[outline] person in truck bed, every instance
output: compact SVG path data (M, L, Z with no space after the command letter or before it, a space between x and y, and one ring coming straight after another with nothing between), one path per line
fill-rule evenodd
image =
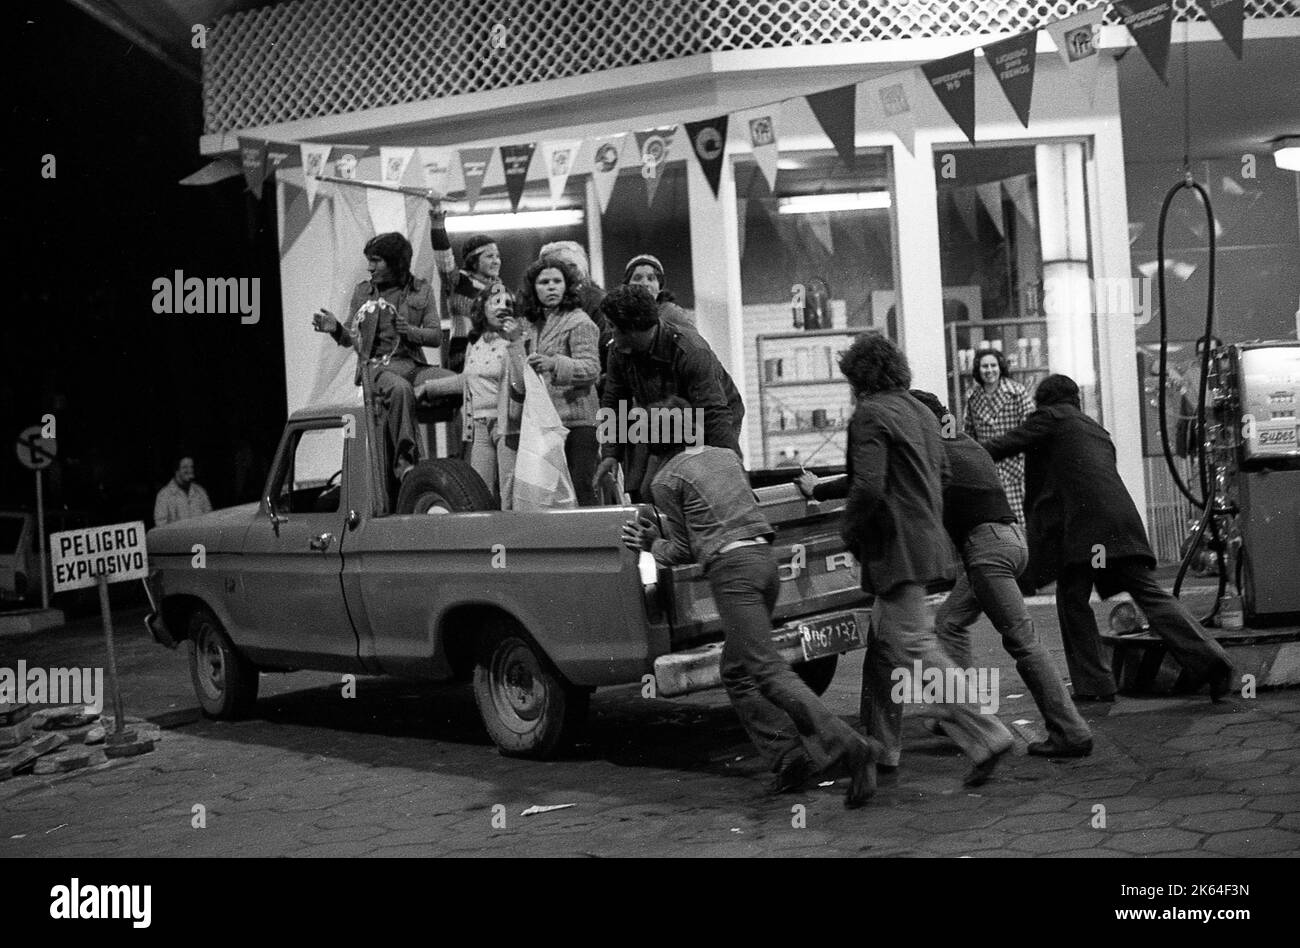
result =
M628 520L623 529L623 542L629 549L649 551L662 566L699 562L704 569L726 632L720 667L723 684L748 736L773 770L772 792L798 790L814 770L813 763L847 765L851 779L844 805L857 808L874 794L879 743L863 737L830 712L782 658L771 641L772 617L780 587L777 563L771 547L772 528L759 509L738 456L728 448L705 446L686 449L680 441L649 445L662 461L650 488L667 525L665 535L649 520ZM661 411L691 412L691 405L675 395L647 407Z

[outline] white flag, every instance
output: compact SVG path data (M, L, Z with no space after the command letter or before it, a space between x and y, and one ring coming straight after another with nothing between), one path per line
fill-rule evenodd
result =
M628 137L627 132L615 135L595 139L593 143L592 174L602 215L606 212L612 191L618 175L624 149Z
M569 176L576 162L578 151L582 144L582 140L568 140L566 141L545 141L540 144L542 158L549 183L552 208L557 206L563 194Z
M1105 4L1049 24L1045 26L1070 74L1087 94L1091 103L1094 98L1100 60L1100 55L1097 46L1097 36L1105 11Z
M754 159L767 181L770 189L775 193L779 154L779 144L777 136L777 128L780 117L780 102L769 107L744 113L737 116L737 125L743 129L749 143Z
M300 148L305 187L309 209L314 207L315 198L319 184L318 176L324 173L331 149L331 145L311 144L301 144Z
M525 370L525 397L515 469L513 509L517 511L530 511L573 508L578 507L576 493L568 469L564 447L568 433L552 401L546 383L530 368Z
M915 83L915 68L909 68L859 85L858 102L865 104L869 124L882 123L893 131L910 154L915 152L916 111L918 100Z
M424 186L444 197L451 189L451 176L457 156L456 149L448 148L422 147L418 149L420 162L423 173Z
M980 200L1000 235L1005 236L1006 230L1002 205L1002 183L996 181L991 183L977 184L975 188Z
M385 147L380 147L381 179L383 183L394 185L400 185L405 174L407 167L415 153L415 148Z

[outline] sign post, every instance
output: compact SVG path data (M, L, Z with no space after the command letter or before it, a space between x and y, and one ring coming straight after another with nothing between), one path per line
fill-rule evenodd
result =
M113 734L106 736L106 752L109 757L133 756L153 749L153 741L138 738L134 732L126 729L124 707L117 675L108 588L109 583L148 578L148 565L144 522L136 522L94 527L52 534L49 539L55 593L98 585L99 597L108 658L107 665L112 692L115 722Z
M42 426L34 425L22 431L17 438L16 453L21 463L35 472L36 489L37 535L40 589L43 609L49 609L49 595L47 557L44 538L43 483L42 470L50 465L57 455L57 445L55 439L41 437Z

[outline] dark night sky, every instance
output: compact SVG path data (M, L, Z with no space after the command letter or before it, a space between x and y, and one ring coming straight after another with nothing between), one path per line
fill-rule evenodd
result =
M5 5L11 145L0 154L0 179L7 183L4 228L12 298L5 314L4 371L0 373L0 435L8 442L48 411L57 416L60 463L46 482L50 505L91 512L95 522L151 517L153 495L168 478L180 453L192 453L215 506L255 499L285 418L283 350L271 188L257 206L237 178L209 187L181 187L177 181L207 163L197 152L202 127L201 89L64 2ZM178 269L193 277L261 277L261 322L242 326L238 316L153 314L153 281ZM33 506L34 482L9 445L0 456L0 507ZM56 178L41 178L43 155L56 156Z

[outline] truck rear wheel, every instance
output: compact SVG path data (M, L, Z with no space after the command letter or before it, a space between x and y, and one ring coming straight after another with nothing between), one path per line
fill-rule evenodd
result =
M419 462L402 478L395 511L399 514L440 514L445 513L483 511L495 509L491 493L480 477L468 463L457 459L437 459Z
M190 663L192 681L203 712L209 717L231 720L248 716L256 704L259 682L259 672L256 666L237 651L215 615L207 608L198 608L189 616L188 637L191 644Z
M810 689L819 697L825 693L832 682L837 669L838 655L830 655L810 661L794 664L793 669Z
M590 692L570 685L533 643L518 629L506 624L491 631L481 643L474 673L474 695L484 725L502 755L547 760L569 744L586 719Z

